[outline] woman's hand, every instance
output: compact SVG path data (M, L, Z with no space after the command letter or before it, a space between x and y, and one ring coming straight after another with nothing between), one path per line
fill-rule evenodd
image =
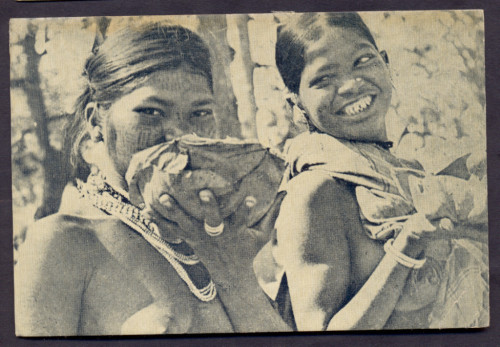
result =
M145 199L147 206L144 212L158 224L161 230L169 230L190 243L200 255L207 251L218 252L213 249L223 250L223 256L241 261L243 257L253 258L258 251L269 238L270 229L274 227L274 223L263 223L257 228L247 228L247 219L251 211L251 206L242 201L237 212L228 219L223 219L216 196L210 190L206 189L199 192L198 198L179 202L172 196L166 193L162 193L158 195L150 195ZM204 216L202 221L198 220L182 207L187 205L191 209L195 209ZM200 250L197 245L202 245Z
M247 241L246 248L255 243L257 247L268 241L270 232L273 227L270 223L262 223L268 220L262 217L257 226L250 228L250 224L255 225L255 208L259 208L252 196L248 196L248 189L238 189L227 194L222 207L215 192L207 188L196 190L192 189L200 184L195 182L198 176L190 171L186 170L175 177L169 177L160 172L155 172L149 181L141 187L141 197L146 205L144 211L164 229L171 229L173 225L178 227L177 232L188 241L205 241L209 240L226 243ZM275 208L274 203L269 209Z
M170 230L174 227L173 222L177 226L176 231L183 235L177 235L192 241L201 241L200 238L205 238L205 236L199 232L204 228L203 224L205 223L212 227L216 227L220 226L224 223L216 197L210 190L203 190L199 192L198 198L190 198L185 195L181 194L175 198L169 194L163 191L157 191L154 185L146 185L143 194L143 198L146 205L144 212L161 227L159 228L163 230ZM203 213L204 218L203 222L196 219L188 212L194 210ZM178 202L176 198L181 200L184 196L184 200ZM185 210L182 206L186 207Z
M433 219L446 216L449 217L456 218L455 206L450 192L446 190L440 176L429 175L423 178L411 176L408 179L409 187L414 206L418 213L425 215L428 219Z
M141 195L145 205L144 212L153 220L160 225L162 230L171 230L174 222L182 231L183 235L190 238L197 237L196 231L199 230L201 222L205 221L209 225L213 227L219 226L223 221L220 209L214 194L209 190L201 190L196 197L196 192L190 191L195 183L188 180L193 177L188 170L175 176L166 175L158 170L154 170L152 177L141 186ZM195 216L202 217L203 221L198 220Z
M266 223L267 219L274 218L263 218L255 228L248 227L248 220L253 206L246 199L245 192L234 192L233 196L237 196L236 211L227 218L223 218L217 197L211 190L203 189L193 197L189 194L175 193L183 190L183 185L171 184L167 187L149 183L144 186L142 196L146 206L144 210L151 220L155 221L161 231L170 231L170 236L179 237L187 241L211 273L214 279L218 279L218 283L225 282L229 288L235 280L243 277L241 271L251 272L252 263L255 256L260 249L269 239L270 230L274 223ZM203 217L201 219L193 217L193 210L197 211L196 214Z
M408 218L408 220L404 223L401 231L394 241L393 246L396 250L411 257L414 257L421 253L426 247L428 242L434 237L438 227L431 223L423 213L416 213Z

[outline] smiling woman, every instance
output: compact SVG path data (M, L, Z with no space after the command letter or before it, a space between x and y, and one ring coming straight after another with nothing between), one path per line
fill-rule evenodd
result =
M288 167L282 188L286 192L276 224L276 236L260 253L255 262L259 282L289 325L300 331L399 328L449 328L486 326L488 322L487 246L485 242L484 223L474 220L472 210L461 211L464 196L481 178L472 176L473 170L443 170L439 179L442 184L426 185L435 177L424 172L420 164L395 157L389 151L385 119L391 102L392 86L386 53L379 50L370 32L359 15L354 13L310 13L292 17L279 28L276 46L276 64L290 93L288 98L297 113L306 119L310 129L289 142L286 155ZM456 292L464 293L464 300L456 300ZM476 239L474 235L482 229L482 236ZM428 204L418 204L425 199Z
M379 54L375 46L364 36L343 27L337 27L326 34L319 40L308 47L305 53L305 66L298 91L299 102L310 117L312 122L321 131L340 138L353 138L370 141L386 141L385 118L380 116L388 107L391 101L392 87L385 53ZM328 45L329 42L356 42L356 45Z
M374 40L366 25L353 14L347 14L342 18L333 16L327 17L315 15L303 16L299 25L303 32L282 31L276 49L277 64L289 89L298 95L297 104L303 109L317 129L338 138L372 141L386 141L385 113L391 102L392 88L386 52L379 52ZM299 63L297 67L290 67L289 60ZM353 44L343 44L348 42Z

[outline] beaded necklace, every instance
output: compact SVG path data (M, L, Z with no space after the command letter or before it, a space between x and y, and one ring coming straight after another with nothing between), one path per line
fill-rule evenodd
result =
M201 262L199 258L185 241L178 239L171 242L167 241L160 236L159 229L155 223L144 216L142 210L132 204L126 197L115 190L108 184L103 181L99 184L85 183L79 182L78 186L81 196L89 201L94 206L109 215L116 217L139 234L159 252L172 266L194 295L200 300L206 302L213 300L217 294L215 286L207 270ZM189 274L190 270L196 274L195 278ZM88 182L92 181L90 176Z

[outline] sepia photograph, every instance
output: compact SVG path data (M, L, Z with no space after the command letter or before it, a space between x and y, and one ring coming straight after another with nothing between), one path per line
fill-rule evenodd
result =
M10 18L9 27L15 334L20 337L105 336L258 333L486 328L490 323L484 14L482 10L435 10L425 11L327 12L195 15Z

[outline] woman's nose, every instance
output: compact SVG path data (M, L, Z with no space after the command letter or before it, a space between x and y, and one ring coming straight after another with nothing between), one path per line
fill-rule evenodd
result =
M358 92L359 88L362 85L362 81L363 82L361 78L353 78L343 81L337 92L340 95L345 96L349 94L354 94Z
M176 138L180 137L186 134L187 132L186 126L182 120L175 117L175 118L167 120L162 124L163 132L164 133L167 140L167 141Z

